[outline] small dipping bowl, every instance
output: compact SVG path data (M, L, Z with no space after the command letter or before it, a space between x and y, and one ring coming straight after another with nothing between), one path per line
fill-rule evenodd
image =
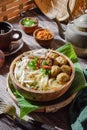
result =
M32 34L35 30L36 29L38 28L38 21L36 17L25 17L19 21L19 25L22 30L26 33L28 34Z
M34 37L37 42L43 47L48 48L50 45L54 37L54 33L49 30L50 29L42 28L38 28L40 29L36 29L33 34Z

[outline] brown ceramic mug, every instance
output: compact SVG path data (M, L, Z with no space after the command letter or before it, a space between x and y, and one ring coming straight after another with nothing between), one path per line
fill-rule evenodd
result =
M11 45L11 41L15 41L19 40L22 36L22 33L20 31L16 30L14 30L12 24L10 24L10 23L5 21L1 21L0 24L0 48L1 50L5 50L9 49L10 45Z

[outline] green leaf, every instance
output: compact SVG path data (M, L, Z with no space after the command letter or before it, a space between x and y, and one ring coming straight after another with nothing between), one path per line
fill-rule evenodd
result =
M23 96L18 98L17 99L18 103L20 107L20 118L24 117L24 116L33 111L34 111L39 108L39 106L31 104L30 102L29 104L29 100L28 102Z
M78 62L78 59L76 54L71 44L70 43L66 43L66 44L57 49L56 51L60 52L64 54L71 59L73 63Z
M40 107L41 106L35 105L34 106L31 102L27 101L28 100L23 97L25 96L23 96L15 89L13 84L10 78L9 81L10 88L12 92L15 96L18 102L18 104L20 108L20 118L24 117L24 116L33 111L34 111Z

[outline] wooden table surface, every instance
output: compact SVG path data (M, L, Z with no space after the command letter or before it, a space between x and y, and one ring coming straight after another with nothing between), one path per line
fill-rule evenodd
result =
M28 35L23 32L19 27L18 23L19 21L23 16L19 16L21 17L11 22L13 24L14 28L21 30L22 34L23 34L22 37L24 45L23 46L19 51L12 55L6 57L4 66L1 68L0 69L0 98L2 98L8 102L13 103L15 105L14 101L11 98L6 90L7 84L6 79L7 81L7 75L9 72L9 67L13 59L22 53L29 50L38 49L42 48L34 39L32 35ZM65 130L70 130L69 115L69 105L61 109L56 112L52 113L36 113L34 112L28 115L31 116L36 119L40 120L44 122L52 125L52 124L64 129ZM50 48L55 49L64 44L64 40L60 38L60 36L58 34L58 28L56 24L53 20L50 20L42 14L37 11L37 12L34 10L30 10L32 11L28 11L25 15L30 16L36 16L38 18L39 22L39 26L42 27L47 28L53 31L55 35L54 38L54 39L50 47ZM5 117L0 116L0 130L24 130L17 125L10 119L4 116ZM79 58L79 61L83 70L86 66L87 60Z

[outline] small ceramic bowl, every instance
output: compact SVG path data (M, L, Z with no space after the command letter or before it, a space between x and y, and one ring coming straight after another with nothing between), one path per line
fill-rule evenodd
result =
M19 21L19 25L22 30L26 33L28 34L32 34L35 30L36 28L37 30L38 25L38 21L36 17L25 17Z
M54 33L47 29L43 28L38 28L40 29L36 29L33 34L34 37L37 42L43 47L48 48L50 45L54 37Z

